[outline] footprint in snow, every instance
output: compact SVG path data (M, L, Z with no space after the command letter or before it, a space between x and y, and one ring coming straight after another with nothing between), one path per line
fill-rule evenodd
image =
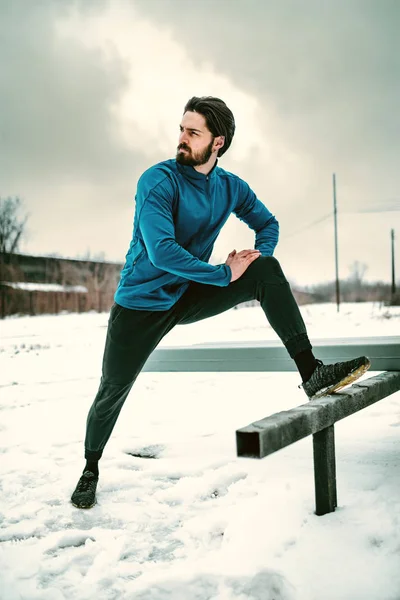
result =
M181 600L188 598L209 600L221 597L238 598L245 598L249 600L295 600L295 589L283 574L272 570L264 569L254 575L231 576L227 577L211 573L202 573L189 579L178 580L173 578L154 581L144 586L135 595L135 600L163 600L170 598Z
M161 457L162 451L166 448L162 445L151 445L140 449L126 452L128 455L139 458L152 459L156 459Z
M70 532L56 537L60 537L44 552L47 554L54 554L61 550L73 547L79 547L85 545L87 540L95 541L95 538L92 536L87 534L87 532L81 532L78 531L74 532Z

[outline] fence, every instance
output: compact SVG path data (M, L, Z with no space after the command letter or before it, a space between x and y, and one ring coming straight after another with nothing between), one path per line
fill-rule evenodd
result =
M24 315L57 314L63 311L83 313L93 310L99 312L107 311L112 307L114 292L101 292L55 291L51 291L16 289L6 285L0 285L0 314L2 318L12 315Z

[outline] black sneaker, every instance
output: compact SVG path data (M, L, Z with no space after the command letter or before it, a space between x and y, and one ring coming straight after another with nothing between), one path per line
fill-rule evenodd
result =
M352 360L328 365L324 365L322 361L317 360L318 365L308 381L301 384L309 399L313 399L330 394L352 383L364 374L369 368L371 364L367 357L363 356Z
M87 509L93 507L96 502L96 490L98 479L91 471L85 471L78 481L76 488L71 497L71 502L75 507L80 508Z

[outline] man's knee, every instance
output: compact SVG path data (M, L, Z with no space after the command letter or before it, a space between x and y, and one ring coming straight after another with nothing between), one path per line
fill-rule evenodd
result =
M259 256L250 266L248 270L252 267L252 276L260 280L264 280L270 283L282 283L286 282L286 279L279 262L275 257L271 256Z
M107 379L102 377L99 389L95 398L92 409L95 413L97 418L102 419L106 418L113 414L116 410L119 412L129 393L133 385L132 381L125 382Z

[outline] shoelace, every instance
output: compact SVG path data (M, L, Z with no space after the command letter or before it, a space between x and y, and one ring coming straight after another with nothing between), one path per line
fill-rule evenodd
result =
M91 476L90 478L85 476L86 474L85 472L81 478L78 484L77 488L77 492L85 492L91 489L91 488L96 481L96 479L93 474L93 479Z

